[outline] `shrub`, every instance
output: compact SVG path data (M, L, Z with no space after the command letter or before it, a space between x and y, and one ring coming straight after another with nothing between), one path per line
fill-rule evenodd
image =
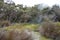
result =
M0 40L36 40L34 39L38 40L36 38L38 38L38 39L39 40L39 39L40 38L35 36L36 34L30 30L28 29L23 30L17 29L12 29L8 30L4 29L0 29Z
M0 21L0 27L6 27L12 24L8 21Z
M56 39L56 38L60 36L60 23L58 22L45 22L45 24L44 22L40 28L39 27L39 32L44 36L48 38Z

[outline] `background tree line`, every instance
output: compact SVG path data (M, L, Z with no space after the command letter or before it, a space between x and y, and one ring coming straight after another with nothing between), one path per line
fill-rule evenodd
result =
M4 2L4 0L1 0L0 3L0 21L8 21L12 23L17 23L15 22L20 23L25 23L23 22L30 23L40 23L47 20L56 21L54 22L59 21L60 21L60 7L57 5L52 6L54 7L44 7L42 10L41 7L38 6L42 6L40 4L36 5L35 5L32 7L27 7L26 5L24 8L22 4L19 4L15 5L15 3L13 1L9 2L11 1L7 2Z

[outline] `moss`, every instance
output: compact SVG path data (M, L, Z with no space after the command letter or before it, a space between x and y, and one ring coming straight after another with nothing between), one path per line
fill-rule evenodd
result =
M23 23L21 24L16 23L16 24L6 27L2 28L7 30L14 29L18 29L22 30L27 29L36 30L38 28L39 24L26 24L28 23L24 24ZM1 27L0 29L2 29Z

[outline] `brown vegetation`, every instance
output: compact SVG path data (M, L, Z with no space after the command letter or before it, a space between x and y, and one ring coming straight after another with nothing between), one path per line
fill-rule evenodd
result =
M24 30L20 31L19 29L13 29L8 31L6 30L0 30L0 40L33 40L31 33L32 32L28 30Z
M44 36L50 38L55 39L60 36L60 23L59 22L55 23L56 22L52 23L54 22L47 22L43 23L43 25L39 28L39 32Z

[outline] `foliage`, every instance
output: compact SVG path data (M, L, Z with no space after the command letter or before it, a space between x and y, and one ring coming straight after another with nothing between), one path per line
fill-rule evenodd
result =
M0 39L1 40L34 40L34 38L32 38L31 31L27 30L23 30L21 31L18 29L14 29L7 31L4 29L5 30L0 30L0 36L1 34ZM29 31L29 35L28 33Z
M3 28L7 30L14 29L18 29L22 30L26 29L30 29L34 31L35 30L39 27L39 24L32 24L24 23L26 24L22 23L21 24L15 23L17 24L14 24L10 26Z
M55 23L57 22L47 22L43 23L43 24L40 28L40 30L39 30L41 34L48 38L56 39L60 34L60 23L59 22Z
M26 5L24 8L23 4L17 4L16 6L15 3L13 1L9 1L10 3L8 3L8 1L6 3L3 0L0 0L0 27L3 27L3 28L0 28L0 38L2 34L2 39L0 39L0 40L4 40L4 38L6 38L6 35L8 37L8 36L11 31L12 35L16 37L17 33L18 35L21 35L19 34L21 30L22 32L21 34L23 35L24 34L25 35L25 33L23 32L24 30L28 29L29 31L34 31L35 32L37 31L37 28L39 28L40 33L42 33L40 34L41 35L41 34L44 35L45 37L52 38L52 39L56 39L56 37L59 37L60 36L60 23L59 22L60 22L60 6L57 5L54 5L52 7L45 7L45 8L43 8L43 9L40 6L43 6L39 4L38 5L34 5L33 7L27 7ZM40 23L40 22L46 22L46 23L43 23L42 27L41 24L40 25L41 27L39 28L39 24L37 24L37 22ZM44 38L44 37L40 38L41 40L49 40L50 39ZM26 40L26 39L22 39L22 40ZM33 23L36 23L36 24L33 24ZM12 40L9 38L9 40ZM58 20L59 22L57 22ZM12 30L13 28L14 30ZM16 29L18 29L18 31ZM7 38L6 40L8 40ZM23 38L24 36L22 37ZM51 22L51 21L53 21ZM15 31L17 31L15 32ZM5 36L3 37L3 36ZM19 40L21 40L19 39ZM41 9L42 9L42 10ZM23 30L23 31L22 30ZM23 34L22 34L23 33ZM27 35L27 34L26 34ZM12 37L13 38L13 37ZM28 38L28 37L27 37ZM17 39L16 39L17 40Z
M60 14L58 13L60 13L60 9L58 5L54 5L52 8L48 7L46 7L41 10L40 11L41 7L39 7L43 5L37 4L39 5L35 5L32 7L26 7L28 6L23 7L23 4L19 4L15 5L15 3L11 1L9 1L11 3L8 3L8 0L7 2L4 2L0 1L0 20L7 20L13 23L37 23L38 21L41 22L39 20L43 21L41 20L45 21L44 20L45 17L49 19L49 20L58 21L60 20L59 16L60 18ZM43 15L42 16L42 17L39 16ZM58 11L57 12L57 10L58 10Z
M8 21L3 21L1 22L0 20L0 28L5 27L7 27L11 25L12 24Z
M2 28L0 28L0 40L36 40L34 39L39 40L39 34L35 32L34 33L34 29L35 31L38 26L38 24L26 24L28 23L24 24L23 23L19 24L18 23L13 25L12 25L8 27ZM35 29L35 27L36 27L36 28Z

